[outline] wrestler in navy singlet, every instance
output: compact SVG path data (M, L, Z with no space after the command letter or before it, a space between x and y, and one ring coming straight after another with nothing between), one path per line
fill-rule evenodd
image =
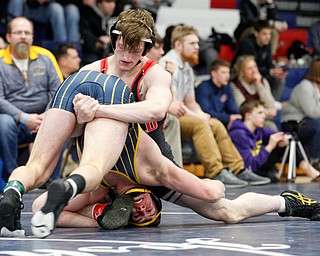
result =
M132 103L134 102L134 97L128 86L118 77L111 75L106 75L96 71L90 71L86 70L74 74L69 77L61 84L53 98L51 104L51 108L59 108L74 113L73 100L76 94L81 93L89 96L99 101L99 103L104 105ZM133 182L138 183L140 182L136 174L134 166L135 154L140 137L140 129L138 124L130 123L128 127L128 133L124 147L118 161L112 170L122 173L130 178ZM81 158L81 152L83 148L83 137L81 136L76 140Z

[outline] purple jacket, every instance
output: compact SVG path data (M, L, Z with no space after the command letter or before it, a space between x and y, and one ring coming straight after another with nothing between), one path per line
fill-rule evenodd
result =
M257 172L266 162L268 160L269 154L265 149L265 147L268 143L270 135L276 132L272 129L266 128L259 128L253 133L244 125L243 121L239 120L235 120L232 124L229 130L229 134L234 144L243 158L246 168L251 168L253 172Z

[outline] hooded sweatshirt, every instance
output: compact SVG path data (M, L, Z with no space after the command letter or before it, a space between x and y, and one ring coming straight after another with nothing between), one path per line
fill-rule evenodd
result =
M269 156L269 152L265 150L265 146L269 143L270 134L271 135L276 132L269 128L264 127L262 128L257 128L254 133L249 130L242 120L234 120L229 130L229 134L234 144L243 158L245 164L245 168L249 168L256 173L267 161Z

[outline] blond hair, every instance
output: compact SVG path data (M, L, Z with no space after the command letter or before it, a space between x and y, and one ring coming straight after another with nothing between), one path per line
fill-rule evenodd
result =
M174 46L177 41L182 42L183 42L185 37L189 35L194 35L198 36L198 31L194 27L185 25L177 25L173 30L171 36L171 47L174 48Z
M236 77L241 78L243 77L243 72L246 65L249 61L255 61L255 57L252 55L241 55L237 60L234 66L234 69Z

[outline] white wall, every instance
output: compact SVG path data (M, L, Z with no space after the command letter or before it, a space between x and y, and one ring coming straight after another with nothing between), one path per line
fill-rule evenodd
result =
M191 8L200 9L198 8L206 9L210 8L210 0L175 0L172 5L172 8Z
M222 33L226 33L233 37L233 33L235 29L240 21L239 10L229 9L220 9L200 8L178 8L162 6L159 10L158 13L156 26L159 34L163 37L165 35L165 31L168 26L177 24L182 23L193 26L198 29L201 38L207 38L211 33L211 27L214 27L216 31ZM200 0L196 1L193 2L202 1Z

